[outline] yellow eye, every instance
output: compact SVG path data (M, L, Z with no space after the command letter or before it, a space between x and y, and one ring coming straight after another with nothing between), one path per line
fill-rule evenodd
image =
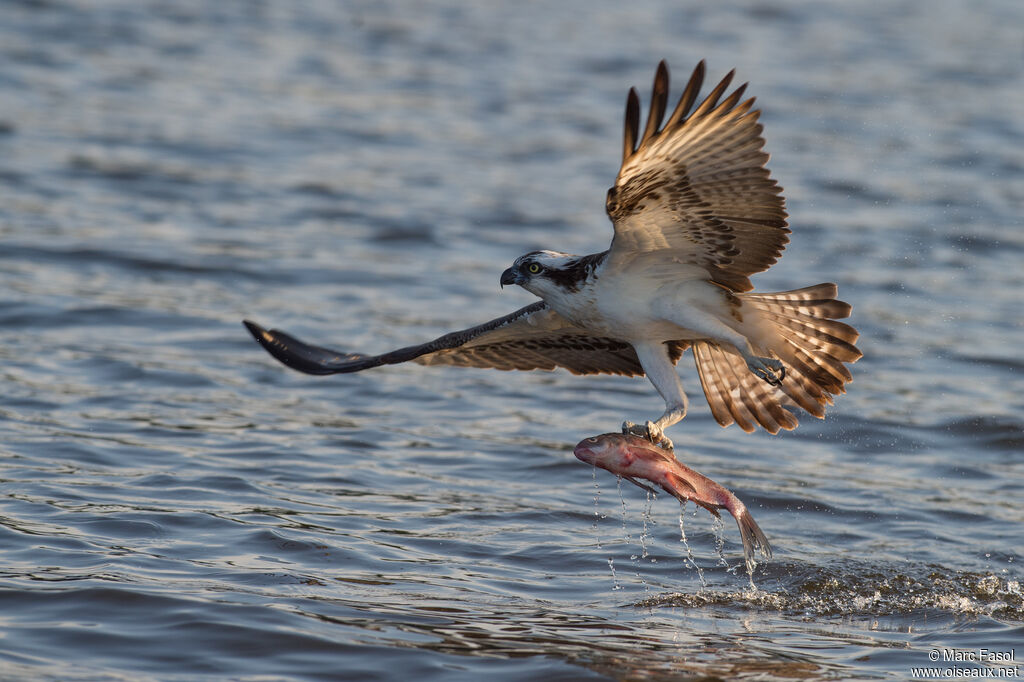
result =
M528 265L527 269L530 274L537 274L541 272L543 268L539 263L533 262Z

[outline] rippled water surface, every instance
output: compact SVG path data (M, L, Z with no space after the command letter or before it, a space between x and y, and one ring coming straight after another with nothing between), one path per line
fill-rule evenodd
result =
M1014 662L938 664L1024 672L1024 511L1024 363L1020 358L1024 191L1024 4L997 1L826 5L783 2L698 3L84 2L0 3L0 678L49 680L344 679L905 679L943 652L1016 651ZM402 366L322 379L290 372L261 351L239 323L244 316L331 346L378 352L496 317L529 302L528 293L496 286L500 272L518 255L541 246L585 254L605 248L611 232L602 205L618 164L622 104L629 85L646 88L662 57L679 79L703 57L715 79L734 67L760 99L774 174L785 188L794 234L783 261L754 281L764 291L836 280L862 334L854 381L823 423L806 417L797 431L776 437L718 428L701 398L672 434L681 460L734 490L776 546L776 558L746 578L736 528L687 509L684 524L692 561L680 539L679 507L576 462L571 448L580 438L660 413L662 402L644 380ZM688 357L679 370L693 397L700 392Z

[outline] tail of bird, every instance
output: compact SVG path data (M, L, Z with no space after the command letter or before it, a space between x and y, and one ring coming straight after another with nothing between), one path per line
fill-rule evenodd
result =
M757 423L774 435L781 429L792 430L798 423L796 416L786 408L795 405L820 418L824 417L826 404L833 404L833 396L845 392L844 386L852 377L845 363L855 363L863 354L853 345L860 335L852 326L835 320L849 316L851 308L847 303L836 300L837 285L826 283L787 292L739 294L744 310L751 310L776 331L770 349L785 365L785 377L779 386L771 386L748 370L745 360L732 348L708 341L695 342L693 348L701 383L714 416L723 427L735 423L748 432L755 430Z

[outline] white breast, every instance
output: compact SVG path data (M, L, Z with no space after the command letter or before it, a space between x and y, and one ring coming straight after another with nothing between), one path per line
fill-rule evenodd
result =
M595 277L574 292L562 290L545 292L544 298L553 309L577 325L600 334L627 340L663 341L698 337L666 319L656 312L664 307L658 303L668 297L680 304L678 299L701 294L702 290L711 286L701 281L708 276L702 268L673 263L670 272L658 267L601 268ZM683 292L694 287L697 291Z

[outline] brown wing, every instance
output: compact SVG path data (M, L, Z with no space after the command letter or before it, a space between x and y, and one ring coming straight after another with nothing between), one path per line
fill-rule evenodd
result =
M667 102L669 79L666 63L660 62L654 82L651 107L642 138L639 134L640 108L636 91L631 89L627 101L622 165L614 186L609 190L606 207L615 229L610 255L613 262L628 259L639 253L660 252L669 260L706 267L712 280L735 291L750 291L749 275L762 271L777 261L789 238L781 188L770 178L758 110L752 110L753 98L740 102L746 85L741 86L719 103L734 76L731 71L691 113L704 78L705 62L698 63L670 119L662 126Z
M417 358L416 362L426 365L448 365L491 368L506 370L523 370L564 368L575 374L609 373L631 376L644 374L632 346L624 341L595 335L573 325L541 302L537 309L488 332L474 336L459 346L437 351Z
M280 330L267 330L249 321L244 324L261 345L280 362L298 371L318 375L355 372L383 365L412 361L426 365L449 365L510 370L555 369L559 366L577 374L605 373L632 376L645 374L632 347L624 341L592 334L573 325L553 311L541 300L508 315L469 329L453 332L427 343L400 349L376 356L345 353L305 343ZM674 363L688 345L683 342L671 342L667 346Z

